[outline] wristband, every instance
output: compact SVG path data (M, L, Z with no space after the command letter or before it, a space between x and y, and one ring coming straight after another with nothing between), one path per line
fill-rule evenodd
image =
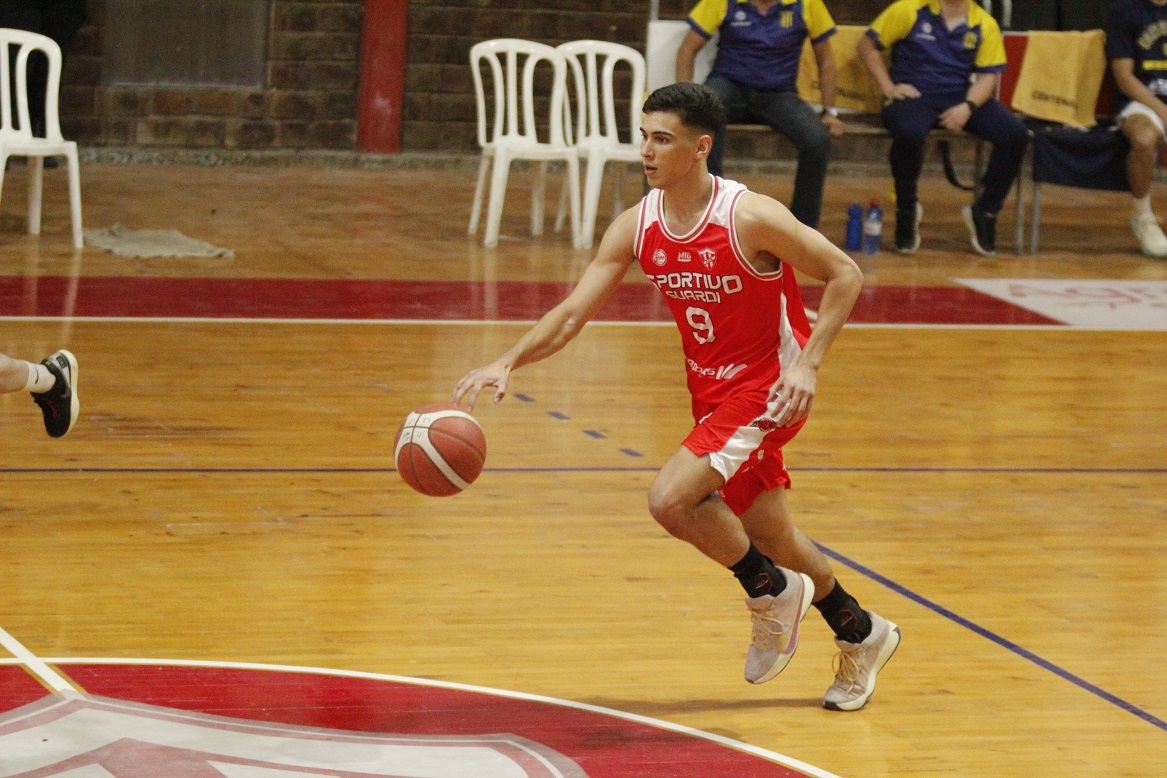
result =
M976 104L973 100L967 99L963 102L969 107L971 112L974 113L978 110L980 106Z

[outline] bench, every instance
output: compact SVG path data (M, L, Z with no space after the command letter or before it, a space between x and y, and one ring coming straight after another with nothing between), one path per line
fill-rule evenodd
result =
M836 105L846 126L845 135L884 138L889 136L879 117L883 97L856 52L857 41L865 34L867 26L839 24L832 40L837 76ZM675 82L676 54L690 27L686 20L649 20L646 43L646 94L657 88ZM979 183L984 162L983 141L964 133L954 133L938 128L931 133L940 145L946 178L955 186L979 196ZM807 41L803 49L797 86L800 96L814 107L821 106L817 64L812 47ZM973 184L960 183L948 145L955 141L975 143L976 158ZM694 65L694 81L703 82L710 72L716 55L717 39L716 35L698 52ZM1022 203L1022 183L1018 177L1015 246L1017 253L1022 253L1024 240L1024 211ZM769 125L737 123L726 127L729 132L774 133ZM1001 92L1011 94L1019 68L1011 66L1002 78Z

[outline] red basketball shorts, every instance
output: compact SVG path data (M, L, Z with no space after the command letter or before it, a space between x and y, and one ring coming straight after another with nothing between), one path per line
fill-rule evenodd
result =
M751 392L731 398L699 421L683 442L684 446L697 456L709 456L711 466L726 479L718 492L736 516L744 513L762 493L775 488L789 488L792 482L783 462L782 447L793 438L805 423L805 419L790 427L776 427L772 419L776 409L767 405L767 393Z

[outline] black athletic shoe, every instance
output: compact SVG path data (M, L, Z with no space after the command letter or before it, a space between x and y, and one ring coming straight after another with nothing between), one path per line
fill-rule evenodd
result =
M55 438L62 437L70 431L79 414L79 403L77 389L78 366L75 356L67 350L60 350L40 362L57 378L54 386L46 392L31 394L34 400L43 412L45 426L49 435Z
M996 215L990 215L973 206L965 206L962 210L963 219L969 230L971 243L973 247L979 254L987 256L995 255Z
M922 216L922 208L918 202L907 210L897 209L895 231L895 252L902 254L912 254L919 248L921 241L919 230L919 226Z

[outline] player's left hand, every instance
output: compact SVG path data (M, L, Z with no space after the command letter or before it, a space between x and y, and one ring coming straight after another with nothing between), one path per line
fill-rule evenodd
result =
M807 365L802 365L797 361L788 370L784 370L772 388L769 397L771 404L777 406L777 412L774 418L778 425L788 427L798 423L809 415L815 394L817 381L817 369Z

